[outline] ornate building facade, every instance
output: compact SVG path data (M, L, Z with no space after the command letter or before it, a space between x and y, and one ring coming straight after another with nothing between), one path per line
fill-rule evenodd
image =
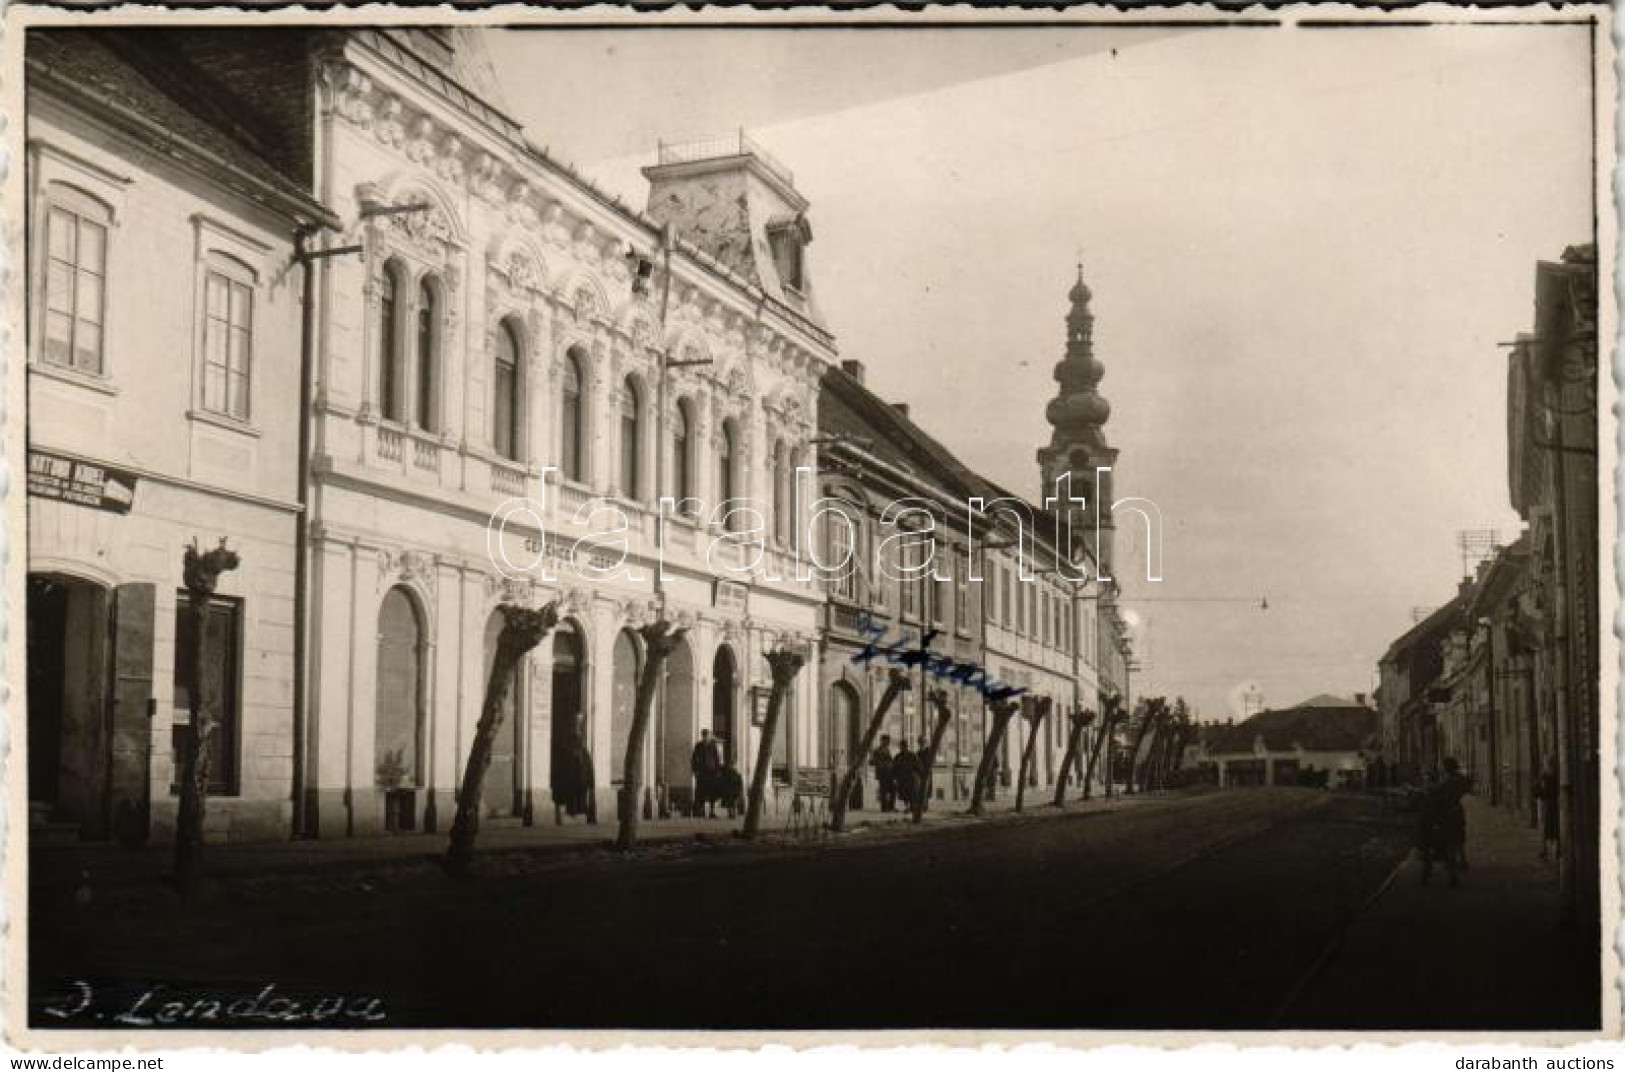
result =
M471 87L485 83L472 33L419 30L347 33L321 60L316 88L317 193L348 225L330 244L361 246L361 256L329 259L319 298L312 519L312 666L304 795L307 830L327 835L446 825L494 650L499 602L561 602L562 625L522 664L484 795L486 816L530 821L551 798L553 764L579 728L594 757L600 811L613 815L643 653L635 628L663 608L689 631L668 664L647 754L648 809L681 807L690 784L689 754L701 728L712 728L748 780L770 649L812 643L822 592L796 580L793 467L810 462L818 379L834 354L833 339L817 315L802 257L811 233L788 172L742 136L725 144L662 148L645 214L607 196L534 147L511 119ZM808 673L798 681L773 765L780 784L816 750L817 687ZM490 538L492 512L512 499L533 505ZM756 514L727 519L716 503L748 498ZM661 495L691 502L658 525ZM726 205L739 209L725 226L708 226ZM725 528L755 535L754 543L720 538Z

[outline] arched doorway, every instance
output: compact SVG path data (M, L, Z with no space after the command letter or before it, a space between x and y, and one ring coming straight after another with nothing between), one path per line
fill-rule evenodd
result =
M692 651L685 637L679 641L667 658L661 708L659 781L673 810L679 812L686 811L692 802L692 773L690 764L694 740L694 663Z
M859 709L860 700L856 689L847 682L837 681L831 687L830 700L827 706L823 737L825 742L827 762L835 780L842 776L860 745ZM850 807L862 808L862 777L854 780Z
M843 772L858 744L857 716L859 701L855 690L848 682L838 681L831 686L830 701L827 709L823 736L826 743L827 765L837 773Z
M611 730L609 780L616 786L623 784L626 754L635 701L640 659L637 644L629 630L622 630L617 633L612 652L612 683L610 724Z
M379 611L376 671L374 752L375 785L384 795L384 824L386 830L407 830L415 827L415 790L421 783L423 671L423 624L415 601L403 586L395 586L386 593Z
M713 736L718 740L724 763L730 766L737 766L735 737L737 677L736 660L730 647L725 644L719 647L714 658L712 672L712 724Z
M482 786L482 812L488 817L507 817L521 812L519 774L523 735L522 721L518 713L527 709L520 694L524 675L520 672L524 661L514 667L503 702L500 728L491 748L491 759ZM481 680L488 683L505 619L499 610L493 613L487 623L484 640L484 670Z
M581 634L574 624L565 622L555 629L552 638L553 665L551 687L550 786L555 804L562 801L561 777L568 777L569 770L567 761L576 746L578 732L584 744L587 739L585 713L583 708L585 664L585 652Z

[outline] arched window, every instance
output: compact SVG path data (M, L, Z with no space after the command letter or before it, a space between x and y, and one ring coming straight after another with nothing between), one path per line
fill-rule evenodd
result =
M437 344L439 308L437 287L430 277L425 277L419 285L416 321L416 391L415 422L419 428L429 431L436 431Z
M678 511L683 512L681 500L695 496L691 448L691 415L689 402L685 399L678 402L673 423L672 442L675 495L678 500Z
M581 371L576 351L570 350L565 357L561 398L561 470L565 478L577 482L585 481L584 419Z
M725 420L722 425L718 464L717 500L719 505L727 503L735 497L736 489L737 440L735 426L733 420ZM736 520L739 514L735 511L731 511L726 514L727 526L732 531L740 522Z
M493 378L493 448L500 456L513 460L520 458L520 351L517 333L513 323L505 320L497 326Z
M393 263L385 266L381 280L378 329L379 333L379 403L383 418L399 422L404 419L403 378L401 374L402 355L400 351L398 326L399 266Z
M641 399L635 380L629 376L624 383L620 403L621 456L620 461L620 491L629 498L636 499L640 497Z

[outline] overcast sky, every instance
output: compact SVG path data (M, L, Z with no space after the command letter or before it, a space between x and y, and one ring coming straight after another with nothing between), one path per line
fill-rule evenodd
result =
M495 34L490 47L512 111L533 137L639 206L655 143L745 128L790 168L812 205L809 273L844 356L865 362L873 390L912 405L915 417L989 477L1037 498L1037 462L1078 252L1092 290L1110 441L1120 449L1116 494L1150 497L1166 518L1164 581L1129 577L1147 670L1134 681L1135 694L1185 694L1208 719L1239 711L1239 691L1255 681L1270 706L1372 689L1376 660L1419 608L1447 601L1462 570L1457 531L1495 526L1507 541L1519 531L1506 496L1504 348L1531 320L1534 262L1591 238L1589 42L1585 27L1429 27L1346 30L1216 29L1175 33L1121 30L532 32ZM1270 606L1177 599L1267 596Z

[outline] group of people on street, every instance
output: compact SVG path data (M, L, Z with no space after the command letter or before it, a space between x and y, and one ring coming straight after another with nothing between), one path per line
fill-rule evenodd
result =
M720 745L709 729L702 729L700 740L695 744L691 756L691 769L694 779L695 802L693 812L698 817L716 818L717 805L721 805L732 813L737 812L742 803L743 785L739 772L725 762Z
M929 755L929 741L921 737L918 751L911 751L906 740L900 741L896 753L892 751L890 734L883 734L870 757L870 764L875 774L881 810L894 813L900 800L904 809L912 812L928 792L928 781L930 774L926 760Z

